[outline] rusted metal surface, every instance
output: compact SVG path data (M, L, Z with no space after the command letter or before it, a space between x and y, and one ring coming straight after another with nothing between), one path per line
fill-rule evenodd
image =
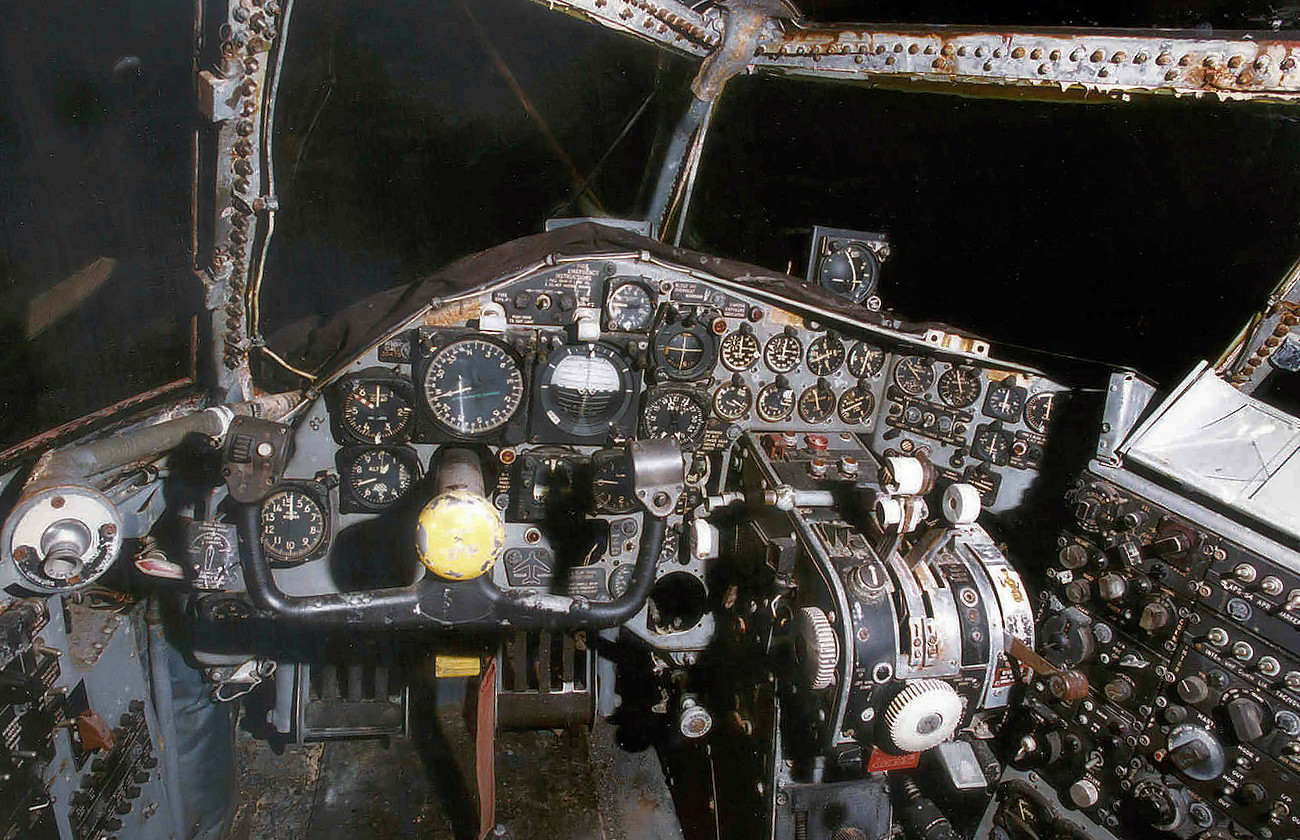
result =
M979 30L966 27L812 23L767 15L764 3L734 3L699 13L666 0L548 0L545 5L687 55L705 57L722 44L722 18L739 10L764 12L767 25L779 28L776 38L766 38L745 64L752 70L842 79L934 92L981 93L994 96L1016 96L1021 89L1055 89L1062 98L1077 98L1080 93L1127 99L1133 95L1211 96L1227 100L1292 100L1300 96L1300 41L1269 31L1220 33L1179 30L1089 30L1054 28Z
M1287 340L1294 340L1292 334L1300 324L1300 260L1298 260L1274 290L1264 305L1237 337L1215 366L1217 374L1246 394L1252 393L1275 368L1273 357ZM1294 365L1283 362L1283 370L1294 370Z
M596 23L627 35L651 42L679 53L702 58L721 42L721 25L719 13L715 10L702 14L675 0L534 0L540 4L592 23Z
M1056 29L977 31L956 27L788 26L779 42L766 44L755 57L754 68L836 78L871 77L900 77L922 83L946 82L971 85L1077 88L1115 96L1149 93L1194 96L1212 95L1224 99L1294 99L1300 92L1300 42L1271 33L1234 33L1213 37L1201 32L1169 30L1072 30Z

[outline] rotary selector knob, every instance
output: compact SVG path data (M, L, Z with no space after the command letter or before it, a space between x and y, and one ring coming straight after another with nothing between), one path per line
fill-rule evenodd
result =
M839 643L833 628L824 611L816 607L804 607L796 614L796 623L799 657L802 661L809 687L813 690L822 690L831 686L834 680L834 673L839 657Z
M963 706L961 698L950 684L936 679L922 679L910 683L889 703L884 716L885 730L893 746L905 753L918 752L929 749L950 738L955 731L960 720Z
M1226 753L1224 747L1213 735L1203 728L1192 724L1183 724L1173 728L1169 734L1167 744L1167 753L1170 764L1189 778L1199 781L1208 781L1218 778L1223 772L1226 766Z

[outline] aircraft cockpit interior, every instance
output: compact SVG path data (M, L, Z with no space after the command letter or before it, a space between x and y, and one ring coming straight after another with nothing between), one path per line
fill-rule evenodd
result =
M1299 42L1292 9L1235 8L913 10L825 0L502 0L373 6L346 1L206 0L172 9L129 0L94 11L25 7L4 40L0 241L9 294L0 464L0 839L183 840L362 837L650 840L1300 840L1300 260Z

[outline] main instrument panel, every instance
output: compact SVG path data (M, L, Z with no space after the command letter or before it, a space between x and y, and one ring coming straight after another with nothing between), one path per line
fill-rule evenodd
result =
M492 577L501 588L557 590L603 600L618 596L630 573L642 515L631 499L631 476L610 450L628 441L672 437L686 455L687 492L670 519L658 578L690 591L652 599L630 629L667 649L701 649L710 638L712 617L701 606L709 592L703 556L691 530L691 513L721 488L720 477L738 441L749 432L856 438L878 456L905 455L930 461L944 479L975 485L988 511L1012 510L1037 476L1053 406L1064 386L972 354L950 351L892 331L810 314L650 258L623 255L569 260L436 304L388 334L325 388L302 430L283 485L263 505L263 546L287 585L302 592L331 591L334 563L309 563L346 549L348 529L409 515L443 445L480 446L495 476L495 504L505 520L505 552ZM554 527L556 510L568 511L569 533ZM413 561L397 577L421 575Z

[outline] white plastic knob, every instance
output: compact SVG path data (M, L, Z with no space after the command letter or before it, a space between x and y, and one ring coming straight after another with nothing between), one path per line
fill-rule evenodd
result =
M887 496L881 496L876 499L875 506L875 514L882 527L890 527L898 524L903 520L904 508L901 500Z
M891 494L912 495L922 492L925 482L925 468L921 461L915 458L899 456L893 456L886 459L889 473L892 477L892 481L886 488Z
M980 514L981 506L981 499L978 489L969 484L957 483L949 486L944 492L942 501L943 515L948 522L954 525L960 525L974 523Z

